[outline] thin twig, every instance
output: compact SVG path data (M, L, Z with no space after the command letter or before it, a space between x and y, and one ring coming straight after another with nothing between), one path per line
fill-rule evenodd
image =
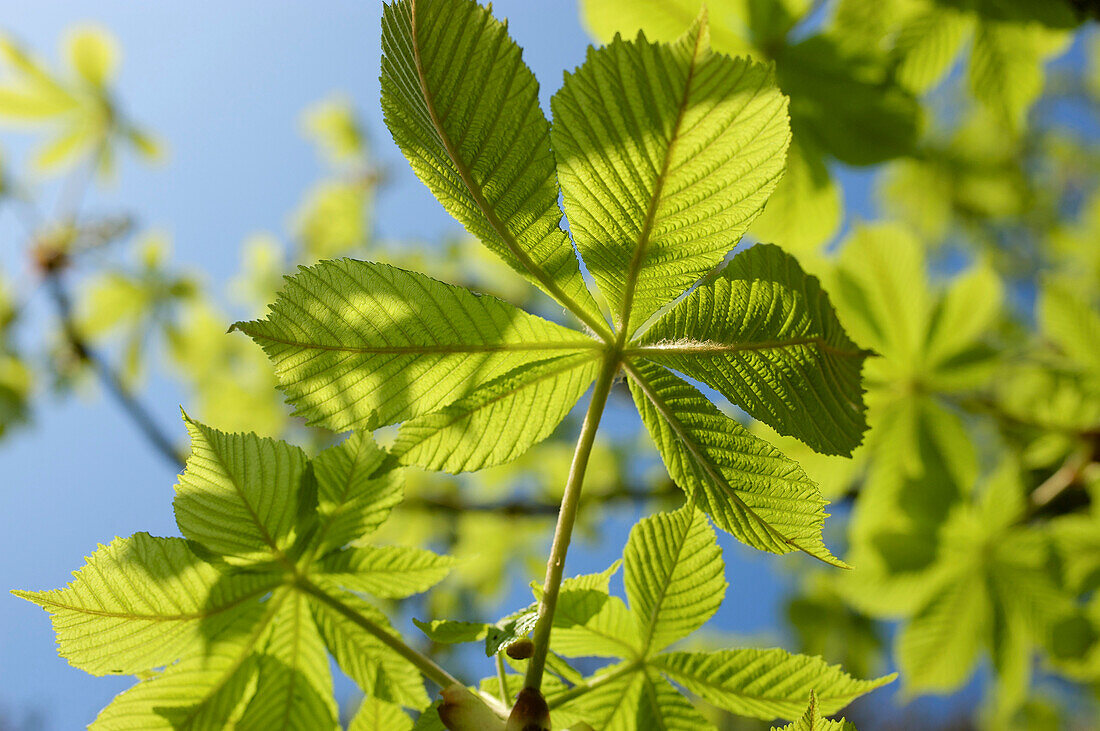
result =
M1078 481L1084 468L1090 464L1092 453L1091 447L1085 446L1073 452L1058 469L1032 491L1031 496L1031 504L1033 509L1040 509L1054 500L1066 490Z
M57 252L58 256L48 257L49 263L43 267L44 279L57 311L67 343L81 362L91 367L106 390L118 403L150 444L176 469L183 470L186 460L176 449L171 439L158 425L150 413L135 397L108 362L92 350L79 331L74 318L72 302L63 279L66 257L64 252ZM81 205L91 181L106 149L106 140L99 145L86 168L79 168L72 173L67 182L58 207L57 218L71 227L76 227Z
M176 449L171 439L163 432L147 409L137 400L110 365L91 349L78 330L72 312L72 304L62 281L60 270L46 271L45 279L47 287L56 306L65 338L79 360L91 367L106 390L122 408L157 452L176 469L183 470L186 460Z
M559 514L560 505L543 502L534 502L515 499L490 502L467 502L459 498L422 496L407 496L398 509L405 511L417 511L441 514L490 513L518 517L554 517ZM604 506L620 503L631 504L640 504L650 500L662 500L684 495L669 478L665 480L649 489L642 490L625 482L610 491L582 497L580 505L597 504Z

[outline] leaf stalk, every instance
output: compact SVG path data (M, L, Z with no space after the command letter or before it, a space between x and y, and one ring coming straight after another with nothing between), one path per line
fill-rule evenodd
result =
M525 677L525 687L536 690L540 688L549 647L549 640L567 553L580 502L583 480L598 428L612 386L621 364L621 349L612 349L607 352L602 369L597 379L574 453L559 512L538 611L538 617L533 633L534 653L530 660Z

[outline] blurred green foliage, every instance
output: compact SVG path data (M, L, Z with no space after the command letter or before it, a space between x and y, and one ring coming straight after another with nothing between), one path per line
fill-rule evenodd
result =
M859 678L899 668L905 697L958 692L979 674L982 700L964 723L986 729L1085 728L1096 718L1100 673L1100 163L1098 139L1037 110L1053 102L1075 104L1095 118L1100 106L1100 39L1065 3L1013 0L725 0L708 3L715 49L771 61L790 104L794 135L786 176L749 236L787 248L824 284L847 332L875 354L864 369L870 431L851 459L820 455L756 422L750 427L800 463L842 517L829 536L853 571L826 572L802 563L794 572L785 621L800 650L841 664ZM96 219L64 211L51 220L28 219L26 253L41 276L73 289L76 301L51 333L29 335L18 330L27 289L0 278L0 436L26 426L45 387L71 388L85 377L93 350L110 366L128 397L138 399L150 374L180 382L196 417L221 429L288 438L320 450L331 438L289 416L264 353L243 338L224 336L233 311L259 314L295 265L344 255L387 262L501 297L536 312L546 301L466 236L428 247L375 239L373 195L384 182L351 99L334 96L303 112L301 125L327 170L305 190L285 232L260 232L242 243L241 274L221 293L172 262L169 233L132 230L128 218ZM572 446L556 435L508 465L458 477L409 471L404 502L374 540L440 548L460 559L452 575L414 609L420 615L482 620L514 585L539 574ZM23 210L35 199L35 175L109 176L119 150L160 161L164 144L121 113L111 85L122 53L106 31L79 27L66 36L57 72L9 38L0 39L0 118L43 140L25 170L0 170L0 205ZM630 437L596 446L584 505L664 504L675 492L643 440ZM652 39L674 39L698 12L697 1L582 0L579 10L597 42L643 30ZM876 166L875 189L882 220L853 222L845 212L836 165ZM891 709L856 704L848 716L865 728L891 728ZM1071 44L1087 45L1092 65L1048 67ZM601 541L599 512L582 509L578 532L588 540ZM712 709L707 716L722 728L750 728ZM442 643L430 648L444 658L453 650Z

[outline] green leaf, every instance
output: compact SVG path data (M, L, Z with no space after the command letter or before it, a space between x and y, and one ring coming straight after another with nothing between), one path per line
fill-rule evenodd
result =
M775 57L778 86L789 96L793 135L810 140L815 146L843 162L853 165L869 165L912 152L917 141L921 125L921 108L913 95L888 81L885 64L876 56L863 50L857 53L842 47L836 40L824 35L816 35L779 49Z
M243 659L233 654L226 655L213 653L183 661L169 668L162 674L141 682L119 695L100 712L89 728L93 731L203 731L216 728L232 728L240 718L253 695L257 684L257 661L251 657Z
M957 276L934 308L929 323L923 359L929 372L927 380L934 389L945 391L960 391L986 385L999 364L994 350L984 342L987 334L994 330L1000 321L1004 292L1002 282L988 263L979 263Z
M805 712L800 719L783 727L773 727L773 731L856 731L855 725L842 719L838 721L823 718L821 713L817 706L816 694L811 689L809 703Z
M124 131L125 137L137 152L148 161L154 162L163 160L166 155L165 143L146 130L129 125Z
M413 720L401 710L400 706L373 697L364 699L348 727L348 731L411 731L413 727Z
M43 172L52 172L65 168L93 146L97 140L97 131L83 124L78 123L61 130L56 136L36 151L32 165L37 170Z
M598 332L607 332L606 324L584 282L569 237L559 226L561 215L548 123L538 105L538 84L504 25L492 17L489 10L470 0L403 0L384 6L382 24L382 103L386 124L415 172L450 213L510 266L570 310Z
M724 415L690 385L659 366L639 363L626 366L632 394L642 419L659 450L671 477L718 525L749 546L781 554L799 549L833 565L846 566L830 554L821 539L825 502L814 484L795 463Z
M321 560L315 570L325 575L328 579L353 591L366 593L385 598L402 598L425 591L443 579L456 563L454 559L421 549L399 546L374 547L361 546L334 553Z
M375 475L387 454L376 445L368 432L352 433L343 443L322 451L312 462L318 487L318 503L317 512L319 527L312 539L319 555L323 555L371 533L386 520L393 509L403 498L402 482L398 472L388 471Z
M963 44L974 25L973 21L962 13L934 5L922 12L916 14L899 27L893 49L897 62L895 77L903 87L915 93L924 93L938 84L948 73L959 55Z
M192 452L176 487L174 508L178 525L185 537L197 542L234 563L249 563L284 558L297 537L297 525L299 484L307 475L307 458L302 450L279 441L261 438L253 434L225 434L184 416L192 441Z
M638 729L664 729L679 731L690 731L713 728L686 699L655 672L639 667L613 679L552 711L556 724L563 715L567 720L581 719L591 727L603 731L634 731ZM600 674L614 674L628 668L624 664L603 669Z
M789 137L785 97L778 91L768 67L711 52L706 21L701 19L674 45L649 43L643 34L631 43L617 38L604 48L589 51L584 65L566 76L563 87L552 99L554 118L552 137L571 231L586 264L611 307L615 322L629 335L649 317L715 267L734 246L759 212L782 174Z
M639 521L631 530L624 552L624 582L631 610L637 619L647 653L658 651L698 629L716 612L722 601L727 584L723 577L724 563L713 532L702 513L689 505L672 513L659 513Z
M640 654L641 638L635 617L620 598L609 595L610 578L623 563L620 559L603 572L566 578L561 583L551 636L552 649L560 654L570 656L634 657ZM541 599L541 586L532 585L536 599ZM536 604L527 611L538 610Z
M866 426L860 374L867 353L849 340L817 278L805 274L794 258L773 245L758 245L736 256L713 283L702 285L664 315L640 338L640 347L631 351L710 385L754 417L772 426L781 434L794 436L822 453L848 455L861 442Z
M1092 514L1076 514L1061 516L1051 521L1050 527L1053 540L1058 550L1069 589L1083 593L1100 582L1100 513L1094 508Z
M559 654L569 657L635 657L641 655L641 638L635 617L619 597L608 595L604 589L566 587L563 583L557 602L551 633L551 648Z
M301 126L331 165L360 161L366 153L366 144L363 129L351 99L341 94L336 94L309 106L301 116Z
M923 349L933 306L931 293L926 285L924 246L911 231L898 224L859 225L845 242L839 260L841 266L830 283L829 292L847 331L859 342L872 349L891 364L910 372L920 372L923 360ZM904 291L904 298L896 295Z
M185 658L171 665L163 672L140 682L115 698L97 717L90 727L95 731L131 731L223 728L234 724L241 717L257 686L259 665L253 652L279 606L278 598L264 605L254 604L246 612L242 612L233 626L210 638L202 653Z
M281 729L307 731L337 729L338 710L333 695L332 680L327 652L311 616L307 598L291 589L272 622L269 633L258 655L260 677L256 690L239 723L241 728Z
M947 691L955 689L967 679L977 662L982 643L982 633L975 629L990 626L990 600L981 575L966 574L951 582L914 616L902 629L897 639L897 653L898 663L907 693L926 691Z
M732 713L769 720L776 717L794 718L800 715L812 691L816 694L821 713L834 713L856 698L892 681L896 674L869 681L854 679L837 666L828 664L821 658L794 654L775 648L771 649L738 649L696 653L678 652L659 655L648 662L671 680L707 701Z
M432 620L427 623L413 618L413 622L432 642L447 644L474 642L485 638L492 626L484 623L452 620Z
M584 0L581 4L584 22L591 35L602 43L608 43L619 33L626 37L634 36L641 29L652 41L675 42L699 15L701 3L690 0ZM719 0L707 3L708 13L720 21L710 27L714 49L732 55L752 55L754 50L749 34L750 13L747 0ZM802 0L784 0L797 4Z
M751 226L749 233L756 241L780 243L787 252L813 252L833 239L840 227L844 213L842 188L833 181L820 151L813 146L812 142L802 137L792 138L788 156L787 171L770 197L764 210Z
M15 591L16 595L40 605L50 613L61 655L76 667L94 675L138 673L171 664L186 651L240 618L241 613L248 610L247 601L257 599L279 584L280 578L251 573L223 576L218 569L197 557L183 538L158 538L140 532L127 539L117 538L108 546L100 545L66 588L39 592Z
M521 366L437 412L413 419L403 424L391 451L402 463L454 473L477 470L511 461L548 436L568 414L596 377L601 361L596 352L560 357Z
M983 18L992 20L1039 24L1052 28L1073 28L1081 22L1068 2L1051 2L1037 3L1030 0L935 0L940 4L973 11Z
M428 708L422 712L413 727L413 731L447 731L439 715L439 710L443 701L436 701Z
M1011 130L1019 130L1024 126L1028 110L1041 94L1044 80L1043 64L1046 57L1063 46L1063 34L1037 26L1003 22L989 21L979 24L974 39L969 72L970 89L975 98L993 111Z
M13 40L5 34L0 36L0 56L12 68L14 79L10 86L0 87L0 117L19 122L34 122L63 115L78 108L80 100L57 81L51 73L44 68Z
M1095 382L1100 383L1100 353L1095 346L1100 340L1100 312L1090 305L1085 295L1058 281L1047 281L1042 288L1037 306L1037 315L1041 329L1075 365L1088 374Z
M329 651L344 672L355 681L366 695L414 709L423 709L430 703L418 670L375 637L322 602L311 600L310 604L316 624ZM340 601L396 637L400 637L382 612L354 595L337 590L326 583L321 585L330 595L338 596Z
M114 77L117 71L119 52L114 39L106 32L99 28L84 26L71 31L65 43L65 50L70 67L87 83L98 89L103 89Z
M443 408L517 367L558 355L578 354L597 345L591 338L528 314L504 302L387 265L341 259L302 269L288 283L265 320L235 325L260 344L273 362L280 385L299 414L312 424L338 431L383 426Z
M529 635L533 630L538 618L538 604L532 604L526 608L512 613L498 621L495 625L487 627L485 635L485 651L487 657L491 657Z
M76 105L76 101L70 97L42 93L38 90L29 90L20 88L0 87L0 118L26 123L35 123L40 120L53 118L71 111Z

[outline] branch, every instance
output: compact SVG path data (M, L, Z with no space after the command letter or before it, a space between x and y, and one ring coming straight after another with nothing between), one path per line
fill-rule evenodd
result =
M45 268L45 282L56 306L66 340L80 361L91 367L107 391L117 402L138 428L141 433L160 455L174 468L181 470L185 467L185 458L178 452L170 438L163 432L147 409L138 401L107 362L94 352L78 331L73 315L72 303L62 281L60 265Z
M1048 477L1031 492L1031 506L1033 510L1040 509L1051 502L1079 480L1084 469L1091 463L1093 450L1089 445L1075 451L1067 457L1061 467Z
M448 496L435 497L429 496L408 496L398 509L454 515L476 512L491 513L519 517L556 517L561 506L555 504L514 499L491 502L466 502L461 499ZM640 490L623 481L611 491L581 498L581 505L595 504L606 505L618 503L641 504L648 500L672 499L683 494L670 479L666 479L649 490Z

